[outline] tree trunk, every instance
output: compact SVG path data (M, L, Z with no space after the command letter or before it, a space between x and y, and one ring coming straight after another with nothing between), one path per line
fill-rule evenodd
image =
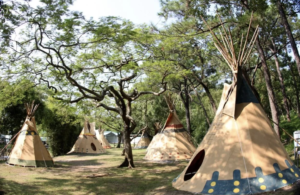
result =
M217 110L215 102L209 90L209 89L205 83L204 85L202 78L197 74L195 70L192 70L194 78L201 84L205 91L208 97L214 112L215 113L216 113L216 109ZM184 69L188 70L190 70L183 65L181 65Z
M292 110L294 106L292 101L291 101L290 97L287 96L288 106L289 106L289 110Z
M208 127L210 127L210 120L207 113L205 108L200 97L198 93L196 91L196 95L199 101L199 103L201 107L202 108L206 119L206 124L207 122Z
M193 85L191 85L199 101L199 103L201 107L202 108L206 119L206 124L207 122L208 127L210 127L210 120L207 113L205 108L199 95L196 89Z
M278 58L276 53L274 56L274 57L277 71L280 83L282 95L283 95L284 108L286 112L286 116L288 121L290 122L291 118L290 120L290 112L288 106L286 93L284 84L281 72L280 71L279 63Z
M118 142L116 148L120 148L121 146L122 139L123 135L123 132L120 132L118 135Z
M119 166L120 168L123 167L133 168L135 167L134 164L133 158L132 149L130 141L130 135L129 124L125 124L124 133L124 143L125 157L124 162Z
M285 30L290 42L294 56L296 63L299 75L300 75L300 58L296 43L294 38L289 24L281 2L281 0L277 0L277 7L279 11L280 16L282 20L282 24L284 25Z
M205 91L208 97L214 112L215 114L217 110L215 102L212 96L208 87L202 82L199 84L201 84Z
M184 104L186 117L187 130L191 135L192 131L191 129L190 114L190 110L189 105L190 101L188 89L187 80L188 79L184 78L184 89L180 94L180 96Z
M153 125L155 130L155 134L153 135L155 135L160 132L161 126L160 122L155 122Z
M194 78L199 82L204 89L209 99L211 105L213 109L213 110L215 114L217 110L215 102L211 94L209 89L206 84L203 83L201 78L197 75L197 73L193 71Z
M280 133L278 125L275 124L279 124L278 111L276 104L276 101L272 85L269 70L266 61L265 57L264 52L260 44L259 37L257 37L256 44L259 54L262 64L264 76L266 82L266 86L268 94L271 111L272 116L272 120L275 122L274 125L274 129L277 134L279 137L280 139Z
M290 69L291 73L293 84L295 90L296 100L296 105L297 115L299 119L300 117L300 106L299 97L300 97L297 84L297 80L295 74L293 70L292 64L290 64L286 59L285 63L289 66L289 71ZM287 48L286 47L284 48L286 56L285 58L287 58L288 54ZM289 98L290 102L291 107L292 106L292 102Z
M293 81L293 85L295 90L296 100L297 114L300 119L300 106L299 97L299 93L297 83L295 76L295 75L292 68L294 68L288 63L287 63L291 72L292 79Z

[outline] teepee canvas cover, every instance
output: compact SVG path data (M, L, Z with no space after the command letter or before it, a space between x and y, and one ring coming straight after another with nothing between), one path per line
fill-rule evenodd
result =
M91 123L90 123L87 121L85 121L83 130L81 132L78 138L70 152L68 152L68 154L73 153L82 153L95 154L104 153L105 151L105 150L101 145L101 144L97 138L96 139L95 126L95 122Z
M96 136L100 143L101 143L102 147L106 149L110 149L111 147L109 143L106 138L105 139L104 132L105 130L100 127L99 130L94 131L96 132Z
M171 102L167 100L170 109L170 113L163 129L161 132L156 134L152 140L151 143L147 149L147 152L144 158L145 160L156 161L173 161L190 159L192 155L196 149L192 142L191 143L191 138L187 131L185 130L178 117L175 111L174 106Z
M27 112L27 116L18 136L16 140L15 144L9 157L8 164L19 165L24 166L47 167L54 166L53 160L48 151L42 142L40 137L37 132L35 119L34 117L34 113L39 105L34 106L34 102L31 104L25 104Z
M142 135L139 141L135 147L135 149L144 149L148 147L151 141L150 142L150 137L146 131L148 129L144 130Z
M223 194L252 194L265 192L274 190L293 183L300 178L300 173L298 168L293 164L272 127L264 111L249 85L241 70L241 63L237 63L239 66L232 66L235 74L235 82L230 86L225 84L220 104L213 122L208 132L194 154L188 165L185 169L178 177L173 180L173 186L178 189L195 193L220 195Z

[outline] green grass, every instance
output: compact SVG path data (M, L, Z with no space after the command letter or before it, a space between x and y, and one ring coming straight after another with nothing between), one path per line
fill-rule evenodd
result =
M25 195L29 194L46 195L54 194L73 195L89 194L94 195L109 195L113 194L132 195L140 194L153 195L171 195L189 194L189 193L178 191L172 187L171 182L187 165L187 161L168 164L162 164L152 163L142 160L145 154L145 149L137 150L133 150L136 168L132 169L124 168L116 168L123 160L125 156L121 156L122 149L108 149L107 153L98 155L66 155L53 158L55 162L55 167L47 168L34 168L14 166L9 166L2 162L0 164L0 192L3 191L8 195ZM279 191L264 194L289 195L294 194L294 191ZM103 172L109 176L94 178L86 178L86 176L93 174L102 174Z
M7 194L16 194L20 195L33 194L41 194L45 195L60 194L68 195L75 194L131 194L157 194L174 193L179 194L183 193L176 190L171 186L171 182L184 168L188 162L182 162L170 164L159 164L151 163L142 160L145 154L145 150L133 150L136 168L132 169L124 168L117 168L124 158L121 154L122 149L108 149L106 154L94 155L89 156L87 155L82 156L78 155L67 155L55 157L55 167L49 168L32 168L15 166L9 166L0 162L0 191L4 191ZM95 178L86 178L87 175L96 174L100 174L105 173L109 174L108 176Z

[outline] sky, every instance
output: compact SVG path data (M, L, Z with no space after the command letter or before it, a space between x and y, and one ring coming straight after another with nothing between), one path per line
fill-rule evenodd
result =
M152 23L157 24L160 20L157 14L160 10L160 5L159 0L76 0L72 7L70 7L71 10L75 10L80 11L88 18L92 17L96 19L103 16L118 16L131 21L136 24L141 24L145 23L148 24Z
M74 4L70 8L70 10L83 12L83 14L88 20L91 16L95 19L105 16L117 16L131 21L136 24L150 24L152 23L156 25L158 24L163 20L159 18L157 14L160 10L160 5L159 0L75 0ZM35 6L39 4L39 0L30 1L31 6Z

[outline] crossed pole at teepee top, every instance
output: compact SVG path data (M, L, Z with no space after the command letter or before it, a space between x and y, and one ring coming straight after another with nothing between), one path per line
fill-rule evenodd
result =
M217 37L217 35L213 32L211 28L202 16L201 17L203 21L208 27L214 39L214 44L221 54L230 68L234 74L235 79L236 81L236 74L238 70L238 66L243 66L247 61L251 53L254 44L256 40L259 33L259 28L258 24L249 43L247 43L252 22L253 16L253 12L252 12L247 32L246 37L244 43L243 42L244 35L242 34L238 55L236 55L236 52L234 48L233 38L232 37L230 28L226 29L219 15L218 14L219 18L223 30L223 34L220 29L219 31L221 39Z

